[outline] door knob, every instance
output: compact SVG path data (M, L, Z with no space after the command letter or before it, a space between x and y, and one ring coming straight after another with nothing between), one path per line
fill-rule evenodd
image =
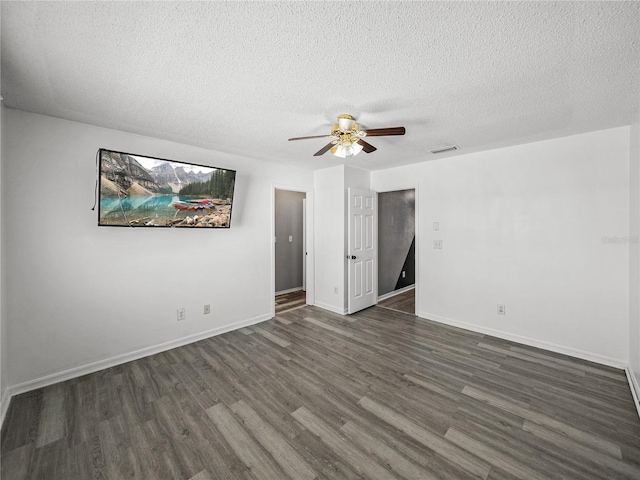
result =
M347 255L347 259L351 259L355 260L356 258L356 256L351 256Z

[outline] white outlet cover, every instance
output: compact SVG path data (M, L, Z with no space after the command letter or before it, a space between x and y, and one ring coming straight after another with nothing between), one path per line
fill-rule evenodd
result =
M433 230L435 231L439 231L439 222L433 222Z

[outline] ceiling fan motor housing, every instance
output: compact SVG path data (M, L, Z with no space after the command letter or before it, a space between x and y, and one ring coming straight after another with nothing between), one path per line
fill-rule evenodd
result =
M349 132L347 131L357 130L357 125L354 118L350 115L346 114L338 115L338 123L333 127L335 131L336 127L343 132Z

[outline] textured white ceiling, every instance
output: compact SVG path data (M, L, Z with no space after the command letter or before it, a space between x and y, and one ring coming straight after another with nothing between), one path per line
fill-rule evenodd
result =
M9 107L219 150L313 169L346 162L328 153L317 159L311 155L327 143L324 139L287 142L288 137L326 134L338 114L351 113L364 128L405 125L406 136L370 138L379 151L349 159L346 163L373 170L438 158L428 150L456 143L463 153L628 124L638 118L640 74L640 4L636 2L233 2L1 2L2 96Z

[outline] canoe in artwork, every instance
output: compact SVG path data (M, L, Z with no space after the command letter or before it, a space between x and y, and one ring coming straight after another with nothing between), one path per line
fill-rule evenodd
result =
M178 201L171 204L172 207L178 210L212 210L210 209L217 205L222 205L223 201L216 199L199 199L197 200Z

